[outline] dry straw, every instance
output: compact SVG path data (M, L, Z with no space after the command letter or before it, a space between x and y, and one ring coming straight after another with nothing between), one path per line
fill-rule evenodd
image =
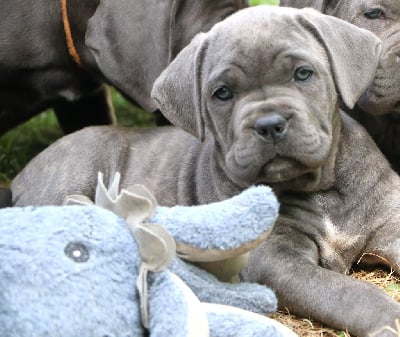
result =
M299 318L287 311L283 312L280 311L270 316L285 325L297 333L301 337L355 337L344 331L336 331L311 320L303 318ZM395 275L393 271L387 272L378 269L373 271L360 270L352 273L351 276L357 279L373 283L385 291L397 301L400 302L400 278ZM381 331L377 332L376 337L378 337L380 333L385 330L393 332L393 337L400 337L400 319L396 323L396 329L388 327L384 327Z

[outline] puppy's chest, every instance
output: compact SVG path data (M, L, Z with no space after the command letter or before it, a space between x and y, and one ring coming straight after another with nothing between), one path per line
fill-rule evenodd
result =
M341 207L340 203L336 202L327 196L321 195L317 195L313 197L313 201L317 207L318 215L313 221L318 230L316 232L319 234L315 237L320 253L320 263L322 267L342 273L347 274L360 255L365 244L366 237L363 233L362 226L354 215L346 209Z

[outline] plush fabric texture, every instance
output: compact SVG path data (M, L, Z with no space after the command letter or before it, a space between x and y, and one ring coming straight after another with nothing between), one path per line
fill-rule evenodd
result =
M6 337L17 336L25 337L60 336L143 336L140 320L134 276L138 274L140 259L130 233L123 220L108 211L98 208L90 207L70 206L72 207L8 208L0 210L0 266L0 336ZM82 255L74 258L74 253Z
M160 223L172 233L176 241L192 246L207 250L212 249L225 250L237 248L248 242L256 240L265 232L271 229L271 227L278 215L279 205L275 195L269 187L265 186L254 186L245 190L238 195L224 201L203 205L198 205L190 207L185 206L165 207L158 207L155 215L151 218L150 222Z
M74 337L79 336L92 337L138 337L147 335L141 324L140 305L136 281L141 260L138 248L124 220L110 211L94 206L46 206L42 207L6 208L0 210L0 337ZM148 274L150 331L152 336L159 337L171 336L182 337L189 335L188 303L182 290L176 283L177 274L202 302L229 304L255 312L268 313L276 310L276 298L270 289L254 284L231 284L220 282L212 275L177 258L167 271ZM213 314L209 323L211 336L229 337L242 324L240 316L221 316L222 320L230 319L229 324L218 324L218 318ZM173 215L165 208L159 208L155 216L159 220L168 213L170 221L168 228L174 237L175 231L172 215L176 217L177 229L184 225L183 209ZM263 329L271 333L267 336L286 336L266 321ZM227 223L217 221L217 205L211 205L214 225L224 227ZM251 325L247 323L245 337L258 335ZM243 202L243 212L254 209ZM243 228L238 236L248 240L250 236L243 235ZM191 219L198 218L200 223L205 220L202 214ZM200 239L207 221L198 233ZM206 240L212 241L216 236L210 236ZM193 213L195 208L185 208ZM243 218L244 213L236 213Z
M164 272L160 273L151 273L149 277L151 280L149 281L150 289L149 297L150 323L151 336L168 336L187 337L189 336L188 317L188 306L181 288L177 287L169 272Z
M213 331L225 331L224 337L250 336L255 337L271 337L278 336L295 337L297 335L286 327L271 319L264 316L259 315L233 307L229 307L217 305L210 305L206 303L203 305L207 313L208 320L211 333L211 337L219 337L219 335L213 333Z
M258 313L271 313L277 310L277 301L274 293L268 287L253 283L241 283L235 284L220 282L211 274L189 263L176 258L170 269L184 281L192 290L200 300L202 302L209 302L213 303L233 306Z
M130 337L146 336L140 318L136 278L141 260L137 247L123 219L106 210L97 207L85 206L71 206L59 207L49 206L47 207L7 208L0 211L0 248L0 337L53 337L57 336L70 337L82 336L89 337L119 336ZM155 336L163 336L162 331L170 331L173 336L187 336L186 321L187 306L181 290L177 288L169 273L149 273L150 293L150 307L155 313L149 324L158 332Z

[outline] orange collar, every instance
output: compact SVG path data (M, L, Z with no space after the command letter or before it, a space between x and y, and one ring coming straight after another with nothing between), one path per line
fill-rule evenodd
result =
M72 36L67 10L67 0L61 0L61 9L63 25L67 43L69 53L72 58L78 66L82 66L81 60L79 55L75 47L74 42Z

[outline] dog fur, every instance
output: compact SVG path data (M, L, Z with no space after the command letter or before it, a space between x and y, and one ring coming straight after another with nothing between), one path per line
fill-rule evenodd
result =
M337 17L374 33L382 40L382 52L376 75L354 109L346 110L351 116L357 120L367 129L381 150L389 160L396 171L400 173L400 93L398 89L400 85L400 2L396 0L379 0L375 1L363 0L354 1L350 0L281 0L279 5L299 8L312 7L323 13Z
M161 72L196 33L208 30L212 25L238 10L248 6L247 0L169 0L165 1L153 0L140 1L136 0L67 0L67 7L73 40L81 60L81 66L77 65L69 55L61 15L60 0L3 0L0 5L0 135L48 108L53 108L63 130L68 133L89 125L97 125L115 123L115 117L105 83L113 85L133 102L148 111L156 111L156 106L150 95L153 83Z

